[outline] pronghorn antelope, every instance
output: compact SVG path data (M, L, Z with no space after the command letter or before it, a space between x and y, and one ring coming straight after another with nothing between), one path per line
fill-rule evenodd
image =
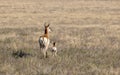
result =
M45 31L44 35L40 36L39 41L40 48L42 51L44 55L44 57L47 57L47 50L50 42L49 35L50 30L51 31L49 27L51 25L49 24L47 25L45 24L44 23Z
M53 56L56 56L57 55L57 51L56 42L53 42L52 52L54 52Z

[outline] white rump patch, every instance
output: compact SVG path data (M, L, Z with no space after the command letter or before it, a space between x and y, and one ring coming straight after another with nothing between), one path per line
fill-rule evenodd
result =
M49 46L50 40L48 38L44 37L40 37L39 39L39 43L41 48L45 48Z

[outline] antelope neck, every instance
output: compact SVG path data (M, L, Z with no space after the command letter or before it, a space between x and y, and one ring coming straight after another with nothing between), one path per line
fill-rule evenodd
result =
M46 27L45 31L44 36L48 38L48 31Z
M48 34L48 31L46 27L45 30L45 34Z
M55 47L55 43L53 43L54 48Z

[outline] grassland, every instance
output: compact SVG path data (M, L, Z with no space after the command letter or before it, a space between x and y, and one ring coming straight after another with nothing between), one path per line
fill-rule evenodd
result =
M120 75L120 1L118 0L0 0L0 75ZM45 22L51 24L51 27L53 31L50 33L50 38L51 42L56 41L57 42L58 54L56 57L53 57L49 47L48 53L49 57L45 59L43 57L42 59L42 54L40 51L38 41L39 36L43 34L43 25ZM24 56L26 57L20 57L14 54L18 51L21 51L28 55ZM52 44L50 44L51 48Z

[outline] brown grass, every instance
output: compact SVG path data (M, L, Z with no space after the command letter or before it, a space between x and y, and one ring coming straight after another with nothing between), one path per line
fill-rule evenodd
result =
M120 75L120 20L120 1L118 0L18 0L0 0L0 75ZM41 52L40 51L38 41L39 36L43 34L43 26L44 22L50 23L52 28L53 32L50 33L50 37L51 41L50 47L52 46L52 42L55 41L57 42L58 52L58 56L52 58L52 54L49 48L48 53L49 57L45 59L41 56L43 56ZM12 54L19 52L20 50L21 51L26 54L30 54L23 57L20 57Z

